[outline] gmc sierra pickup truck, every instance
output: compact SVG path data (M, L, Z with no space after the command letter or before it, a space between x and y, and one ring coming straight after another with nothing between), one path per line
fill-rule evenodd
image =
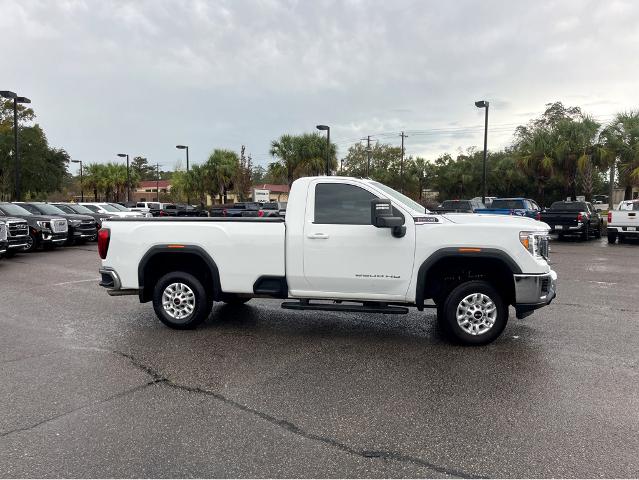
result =
M619 243L623 243L627 238L639 238L639 199L634 200L627 200L620 202L616 210L612 210L608 212L607 232L608 242L614 244L618 239Z
M244 303L253 297L284 298L283 309L405 314L410 308L437 308L438 324L451 339L461 344L485 344L498 337L506 325L509 305L514 305L519 319L550 303L556 294L556 274L548 264L548 226L530 218L467 214L435 215L405 196L376 181L344 177L304 177L293 182L285 217L106 219L98 235L98 251L102 260L100 284L112 295L137 294L141 302L152 301L157 316L167 326L178 329L194 328L210 315L213 302Z

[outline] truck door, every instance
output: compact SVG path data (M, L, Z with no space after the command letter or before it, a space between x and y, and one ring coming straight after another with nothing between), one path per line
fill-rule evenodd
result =
M357 184L318 181L311 185L307 201L304 235L304 275L308 286L315 296L323 294L336 293L331 297L339 297L341 292L355 298L399 300L406 296L412 273L415 247L415 227L412 218L403 212L407 234L400 238L394 237L389 228L377 228L371 224L371 201L379 196Z

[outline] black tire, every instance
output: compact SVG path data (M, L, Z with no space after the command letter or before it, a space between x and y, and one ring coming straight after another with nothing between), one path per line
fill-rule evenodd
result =
M7 250L4 255L4 258L9 259L14 257L17 252L13 250Z
M33 252L38 249L39 243L38 238L34 235L31 233L29 233L29 238L27 241L27 247L23 250L26 252Z
M159 279L155 286L153 294L153 306L156 314L162 323L171 328L183 330L196 328L200 324L208 317L211 312L213 302L203 286L199 279L189 273L177 271L168 273ZM178 318L169 312L170 308L165 309L163 302L163 298L166 288L173 284L180 284L184 285L189 289L193 296L193 306L191 312L182 318Z
M450 291L443 304L438 310L438 321L441 331L449 338L457 343L470 346L487 344L495 340L502 332L506 326L508 318L508 307L497 290L488 281L468 281L459 285ZM462 308L462 301L473 294L480 294L492 301L495 308L496 315L491 327L484 331L476 334L468 333L467 329L480 329L480 325L473 326L475 320L480 320L469 312L469 323L465 330L457 320L458 308ZM481 309L486 303L478 302L477 307ZM477 314L481 315L481 310L476 310Z
M595 231L595 237L596 239L600 239L602 236L602 227L601 222L597 227Z
M617 238L617 232L615 231L611 231L607 233L608 242L609 244L613 244L616 242Z
M558 233L558 239L559 241L563 241L565 239L565 235L562 233Z
M618 235L618 243L622 244L623 243L625 242L625 237L623 235L619 234Z
M581 239L585 241L591 240L590 239L590 225L589 223L585 225L583 230L581 233Z

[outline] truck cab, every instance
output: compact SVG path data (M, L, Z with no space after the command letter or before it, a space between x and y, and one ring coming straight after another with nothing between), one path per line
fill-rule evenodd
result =
M494 340L506 325L509 305L514 305L520 319L551 302L556 292L556 274L548 266L548 226L538 221L520 217L499 218L469 214L440 215L431 213L415 201L376 181L345 177L306 177L293 182L285 217L111 219L105 222L99 236L102 283L112 295L137 294L142 302L152 301L158 318L172 328L192 328L209 315L212 302L242 303L255 296L283 298L282 308L405 314L409 308L436 308L442 329L459 343L480 344Z

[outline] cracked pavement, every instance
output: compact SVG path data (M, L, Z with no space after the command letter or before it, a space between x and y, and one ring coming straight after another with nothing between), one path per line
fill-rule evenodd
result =
M206 325L194 331L172 331L159 324L149 304L139 304L136 297L109 297L97 284L98 260L94 244L0 260L0 400L0 471L3 477L635 477L639 476L639 309L637 302L639 245L608 245L604 242L553 242L552 260L559 275L559 298L549 307L520 322L513 317L501 338L489 347L467 348L448 345L436 334L433 311L392 316L280 310L278 300L253 300L243 307L216 306Z

